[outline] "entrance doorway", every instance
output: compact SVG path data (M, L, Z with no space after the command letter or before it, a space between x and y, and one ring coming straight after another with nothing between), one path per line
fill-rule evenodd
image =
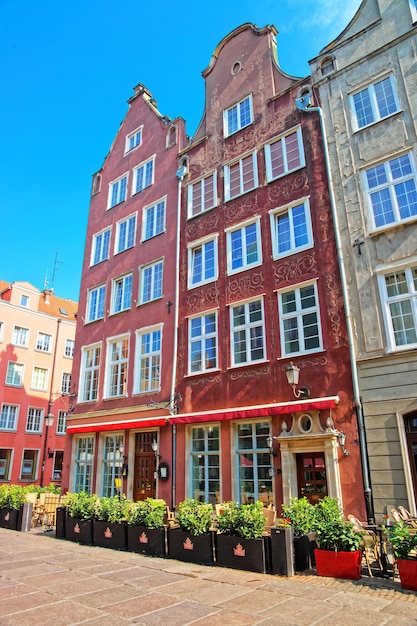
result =
M319 500L325 497L328 493L326 471L324 452L314 452L308 453L297 454L298 497L306 497L312 504L316 504Z
M157 462L154 451L152 449L152 444L153 440L157 441L157 432L142 432L135 435L135 453L134 476L134 481L133 496L134 500L144 500L149 497L156 498L156 480Z
M412 477L414 490L414 495L417 502L417 414L414 413L405 419L408 450L409 456L411 473Z

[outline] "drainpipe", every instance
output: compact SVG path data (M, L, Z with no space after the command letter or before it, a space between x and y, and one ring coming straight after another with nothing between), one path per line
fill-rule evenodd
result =
M295 100L296 108L303 112L318 112L323 140L323 144L330 202L334 227L335 238L345 312L346 318L348 341L350 356L352 381L358 428L364 490L364 495L368 524L375 524L372 491L370 483L370 475L363 410L360 394L354 342L352 317L350 310L345 267L340 237L338 218L336 207L327 141L327 137L323 115L321 107L310 106L310 93Z

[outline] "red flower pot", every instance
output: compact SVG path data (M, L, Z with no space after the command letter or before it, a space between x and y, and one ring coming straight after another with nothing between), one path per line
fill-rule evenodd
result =
M362 552L359 550L352 552L345 552L316 549L314 550L317 572L319 576L357 580L361 579L362 571L361 563L362 559Z
M397 562L402 589L417 591L417 560L410 560L398 559Z

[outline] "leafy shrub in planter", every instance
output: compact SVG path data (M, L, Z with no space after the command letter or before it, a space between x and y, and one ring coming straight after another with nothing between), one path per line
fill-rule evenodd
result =
M314 526L316 518L316 509L314 505L313 506L305 496L301 498L292 498L289 505L283 505L282 507L284 518L289 521L289 524L293 529L295 537L300 537L314 531Z
M5 508L10 509L19 510L21 506L25 503L26 499L26 488L19 485L14 485L5 483L5 484L0 485L0 508Z
M177 510L177 519L180 529L195 536L208 532L212 524L213 518L213 508L211 504L201 502L192 498L188 498L179 504Z
M101 497L96 500L95 511L94 510L95 519L112 523L120 523L126 521L128 515L129 503L125 496L114 496L110 497Z
M84 492L74 493L68 493L62 498L62 506L65 506L69 515L74 518L82 520L92 520L96 517L96 512L98 496L93 494L93 496Z
M222 504L222 511L217 519L217 524L218 530L222 533L229 535L242 537L248 539L252 539L261 537L266 527L266 520L263 514L263 507L261 502L257 502L250 504L240 504L234 501L230 501Z
M150 529L160 528L164 525L166 510L166 505L165 501L148 498L146 500L128 503L127 521L130 526L143 526Z
M410 533L410 529L403 521L399 521L393 526L389 527L388 531L389 535L389 539L393 550L393 553L396 559L407 560L417 560L417 555L410 554L417 549L417 534Z
M362 537L361 533L354 530L353 525L344 519L342 510L337 500L327 496L320 500L316 506L314 527L319 545L321 550L327 550L339 552L351 552L359 550Z

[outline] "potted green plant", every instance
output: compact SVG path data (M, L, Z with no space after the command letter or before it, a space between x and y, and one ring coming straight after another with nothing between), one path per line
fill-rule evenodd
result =
M22 530L23 510L24 506L30 506L26 501L26 488L19 485L5 483L0 486L0 527L15 530Z
M93 543L102 547L108 547L121 550L126 550L127 546L126 523L129 504L124 495L119 496L115 496L109 497L101 497L96 500L93 523Z
M262 502L256 502L249 504L240 504L234 501L230 501L221 504L217 522L218 533L217 540L217 564L221 566L265 573L269 568L269 545L264 534L266 530L266 519L263 512Z
M179 503L177 510L177 516L178 528L171 528L168 537L168 552L170 557L178 560L187 561L205 564L213 564L215 547L214 542L214 533L210 530L213 523L213 508L211 504L206 503L190 498L189 498Z
M356 580L361 578L362 570L361 566L362 556L360 545L362 536L360 532L356 531L351 523L344 519L342 510L337 500L326 496L316 504L316 514L314 526L319 547L314 550L317 571L318 575Z
M157 556L161 557L166 555L166 528L165 524L167 511L166 501L152 498L147 498L146 500L129 503L127 518L127 546L128 550L152 556Z
M417 530L413 533L407 524L402 521L398 521L395 525L388 527L388 535L398 569L401 585L403 589L417 591Z
M66 539L86 544L93 544L93 521L95 517L96 508L98 496L85 493L86 492L72 493L69 492L63 496L62 503L66 510L65 523L65 535Z
M296 571L303 571L310 568L314 563L314 552L316 533L315 535L314 527L316 512L316 507L305 497L300 498L292 498L289 505L282 505L282 509L284 517L293 529L294 555L294 563Z

